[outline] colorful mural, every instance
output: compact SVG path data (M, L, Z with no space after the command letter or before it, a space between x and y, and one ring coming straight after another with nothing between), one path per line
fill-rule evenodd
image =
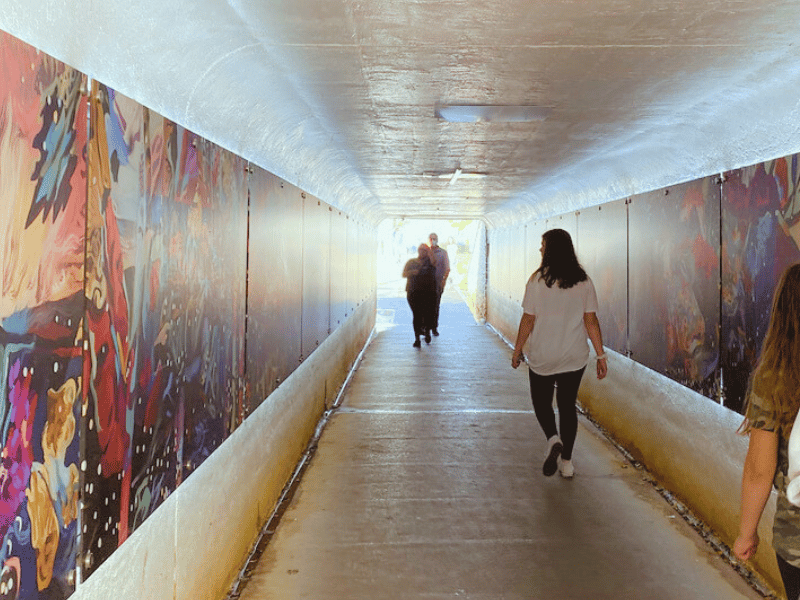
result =
M800 208L798 154L727 173L723 187L722 222L722 313L721 330L723 354L722 367L726 404L735 410L741 410L749 377L759 353L768 323L773 293L781 274L789 266L800 261Z
M231 433L256 406L331 332L373 289L363 276L375 262L365 257L373 240L361 225L263 171L251 182L252 165L96 81L87 92L87 77L0 32L0 322L0 419L3 445L0 457L0 598L57 600L69 596ZM256 235L249 233L250 196L255 197ZM312 303L303 302L303 280L315 285ZM255 278L248 278L248 245L252 239ZM362 231L355 248L351 252L350 231ZM304 320L309 350L300 349ZM343 244L334 254L329 247L334 237ZM248 328L248 292L253 302ZM248 392L248 365L254 374ZM304 217L304 204L314 212Z
M83 509L88 529L83 540L83 566L87 575L160 505L167 496L222 443L240 421L244 375L244 332L247 226L247 163L99 84L92 93L88 208L86 282L88 353L85 376L88 383L85 427L82 435L89 479Z
M1 598L64 598L74 590L79 536L79 488L82 467L78 431L83 381L83 282L86 170L85 159L87 114L82 75L5 34L0 34L0 167L0 240L0 261L2 292L0 296L0 373L4 381L0 391L0 419L2 434L0 476Z
M714 178L706 178L678 186L634 197L629 204L630 349L633 359L711 398L718 397L718 377L719 349L718 334L719 312L719 186Z

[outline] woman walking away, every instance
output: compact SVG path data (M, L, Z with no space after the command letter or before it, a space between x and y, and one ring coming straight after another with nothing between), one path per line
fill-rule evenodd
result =
M562 477L571 478L574 474L572 454L578 426L576 402L579 385L589 358L588 334L597 356L596 370L598 379L605 378L607 371L606 355L603 350L601 329L596 314L598 306L594 285L578 261L569 233L561 229L554 229L546 232L542 237L540 266L528 280L522 305L524 313L521 319L511 364L516 369L523 359L523 349L528 341L527 350L531 398L537 419L547 439L547 446L543 468L544 475L551 477L558 469ZM559 415L559 426L557 429L553 405L554 385Z
M431 331L434 326L435 304L436 296L435 259L429 246L422 244L418 248L418 257L409 260L406 264L403 271L403 277L407 279L406 290L408 303L412 311L415 340L412 347L421 348L420 336L424 335L426 343L431 343Z
M788 599L795 600L800 596L800 508L791 504L786 493L789 462L789 441L794 422L800 407L800 264L795 264L785 271L775 291L770 320L759 359L751 377L746 401L745 418L739 431L750 436L748 449L743 468L740 523L738 536L734 544L734 553L740 560L749 560L756 552L759 541L757 527L773 486L777 489L778 495L773 527L773 546Z

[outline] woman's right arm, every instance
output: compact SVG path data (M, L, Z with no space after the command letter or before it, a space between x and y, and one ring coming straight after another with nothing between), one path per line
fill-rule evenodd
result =
M733 548L735 555L742 560L748 560L755 554L759 543L757 528L762 514L771 492L773 480L777 466L778 454L778 433L759 429L751 429L748 450L744 463L742 479L741 510L739 533Z
M602 336L599 321L595 312L588 312L584 314L584 324L588 335L598 358L596 368L598 379L603 379L607 373L607 359L604 350Z

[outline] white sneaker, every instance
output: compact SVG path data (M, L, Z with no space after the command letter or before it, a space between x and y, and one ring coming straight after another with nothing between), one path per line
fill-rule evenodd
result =
M565 460L559 457L558 462L558 468L560 475L564 478L569 479L573 478L574 474L574 466L571 460Z
M551 476L556 472L559 458L563 448L563 444L557 435L548 439L548 445L546 453L546 457L543 466L543 474L546 476Z

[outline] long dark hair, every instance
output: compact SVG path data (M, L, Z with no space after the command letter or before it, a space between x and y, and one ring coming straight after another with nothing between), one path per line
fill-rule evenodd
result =
M575 252L571 237L568 232L562 229L553 229L544 233L542 237L543 249L541 265L534 274L539 274L549 288L556 282L559 288L568 289L580 282L588 280L588 276L580 264Z
M748 396L748 406L751 392L758 396L770 398L778 416L778 423L784 432L790 429L800 406L800 263L791 266L784 272L775 290L769 323L759 359L751 377ZM749 431L751 423L747 418L741 430Z

